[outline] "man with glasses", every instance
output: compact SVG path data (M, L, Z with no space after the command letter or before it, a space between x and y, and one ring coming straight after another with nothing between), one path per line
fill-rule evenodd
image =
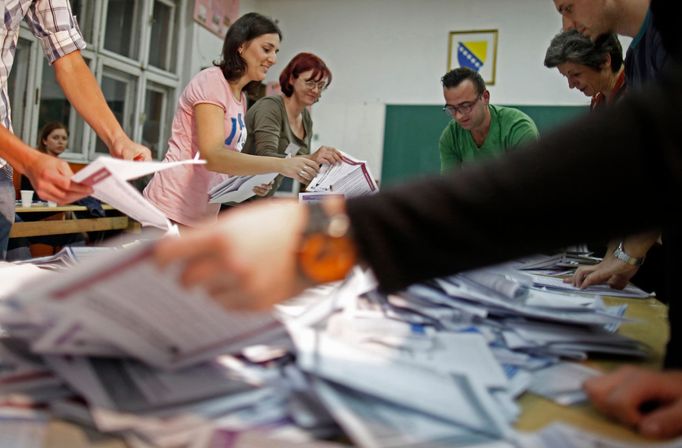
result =
M470 69L461 67L451 71L442 76L443 93L445 100L444 112L453 118L441 135L439 143L442 173L468 162L498 155L516 147L525 142L535 140L538 135L538 131L532 119L522 112L516 109L489 104L490 94L480 74Z

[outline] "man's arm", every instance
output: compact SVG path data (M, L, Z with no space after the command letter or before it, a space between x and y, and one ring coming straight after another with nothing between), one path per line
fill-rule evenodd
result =
M530 117L525 116L524 118L520 119L511 127L507 142L507 148L512 149L537 140L539 136L539 132L535 124Z
M65 161L42 153L28 146L6 128L0 124L0 156L21 173L27 176L40 197L44 199L54 201L61 204L68 203L92 193L91 187L70 182L70 178L73 174L69 166Z
M57 80L63 91L70 102L104 142L113 156L131 160L151 160L151 154L149 149L132 141L125 133L111 111L97 82L89 68L85 63L79 51L75 51L56 60L53 65Z

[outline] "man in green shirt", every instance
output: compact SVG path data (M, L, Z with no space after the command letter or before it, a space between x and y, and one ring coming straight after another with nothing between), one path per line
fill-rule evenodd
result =
M439 143L441 166L441 172L445 172L464 163L501 154L527 141L537 139L538 131L532 119L518 109L489 105L490 94L482 78L478 72L462 67L446 73L442 78L443 92L446 104L443 110L453 118L441 135Z

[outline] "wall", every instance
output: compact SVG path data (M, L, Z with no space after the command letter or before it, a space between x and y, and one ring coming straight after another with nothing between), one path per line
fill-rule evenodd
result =
M439 78L446 72L448 31L495 28L499 30L496 85L490 87L492 102L500 104L543 105L585 105L589 102L580 92L569 91L565 81L557 71L546 69L542 64L546 48L552 36L558 32L562 22L550 0L285 0L256 0L257 10L278 20L284 35L278 63L267 77L269 81L275 80L281 70L291 57L300 51L311 51L319 55L328 63L334 74L333 84L314 108L315 143L336 146L368 161L375 175L380 177L386 104L434 105L443 103ZM437 152L437 142L433 142L433 150Z
M211 66L213 62L220 59L222 49L223 39L205 28L193 20L193 14L195 2L190 0L186 4L185 25L187 26L186 39L186 46L185 65L182 74L182 86L186 85L192 77L202 69ZM245 13L256 10L256 0L240 0L240 16Z

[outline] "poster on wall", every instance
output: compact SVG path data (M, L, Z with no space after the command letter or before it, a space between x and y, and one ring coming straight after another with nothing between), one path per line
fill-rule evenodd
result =
M193 13L194 20L221 38L224 38L228 28L238 18L239 12L239 0L195 0L194 15Z
M453 31L449 33L448 52L448 71L460 67L467 67L480 73L486 84L491 85L495 84L497 47L498 30L472 30L470 31Z

